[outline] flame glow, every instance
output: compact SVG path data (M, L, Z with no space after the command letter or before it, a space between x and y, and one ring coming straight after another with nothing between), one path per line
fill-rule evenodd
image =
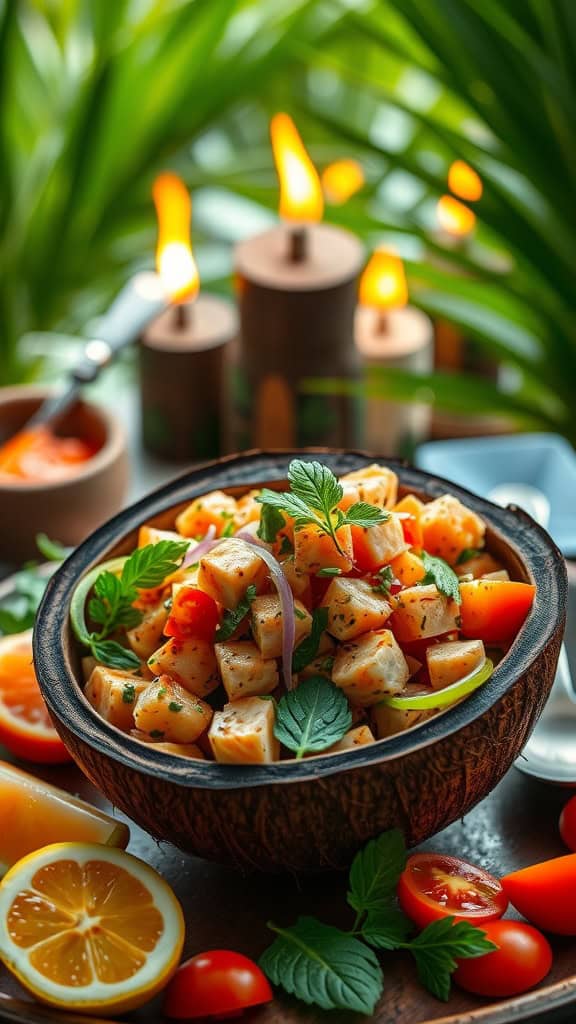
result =
M275 163L280 183L280 196L279 211L281 217L292 222L305 223L321 221L323 213L324 201L319 176L305 148L292 119L287 114L278 113L271 119L270 130Z
M450 191L460 198L469 201L476 201L481 198L483 191L483 187L482 180L474 169L462 160L456 160L451 164L448 174L448 184Z
M365 179L363 169L359 162L353 159L342 159L332 163L325 168L322 174L322 185L324 193L329 202L340 205L344 203L364 185Z
M476 217L473 211L452 196L444 195L439 199L436 210L439 227L454 238L463 238L471 234L476 224Z
M158 219L158 239L156 253L156 265L164 290L174 303L194 300L199 288L199 276L190 241L191 201L189 193L182 181L174 174L168 172L158 175L153 186L153 197Z
M360 281L359 300L361 305L375 308L381 311L403 308L408 303L408 289L404 267L402 259L394 253L379 248L373 254L366 267Z

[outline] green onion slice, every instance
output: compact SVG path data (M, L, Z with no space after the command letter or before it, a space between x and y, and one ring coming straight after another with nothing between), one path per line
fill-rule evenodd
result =
M400 710L424 710L445 708L457 702L477 689L489 679L494 670L493 662L487 657L481 666L469 675L442 689L432 693L418 694L411 696L391 696L384 699L379 703Z
M125 556L107 561L98 565L83 578L76 588L72 597L70 609L70 618L73 631L79 642L86 646L90 646L90 638L85 619L85 606L87 597L100 573L107 571L114 573L120 573L127 559Z

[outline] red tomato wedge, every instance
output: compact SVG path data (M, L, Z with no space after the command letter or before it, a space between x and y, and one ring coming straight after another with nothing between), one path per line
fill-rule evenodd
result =
M163 1011L166 1016L176 1019L189 1019L213 1016L217 1017L236 1016L247 1008L272 1001L273 996L272 989L261 969L249 958L239 953L226 950L212 950L195 956L182 964L169 984L164 999Z
M35 676L32 653L32 629L25 632L0 638L0 742L14 755L25 760L37 763L63 763L72 760L53 726Z
M192 587L184 587L178 590L173 600L171 611L164 629L165 635L181 640L198 639L213 643L219 619L218 607L213 598L199 589Z
M502 878L502 885L511 903L523 916L543 930L562 935L576 935L576 852L536 864L512 873Z
M452 978L461 988L479 995L495 997L513 996L533 988L548 974L552 964L552 951L546 938L535 928L525 923L511 920L497 920L485 923L481 927L487 938L500 948L482 956L459 961Z
M576 795L567 802L560 815L559 826L560 834L567 847L576 853Z
M480 639L487 643L501 643L512 639L520 629L530 610L536 589L534 585L520 582L488 580L479 579L460 584L460 590L462 601L460 611L462 623L461 630L463 635L472 639Z
M508 900L499 881L487 872L458 858L441 854L424 852L411 855L398 882L398 895L403 912L421 928L442 917L454 916L458 919L465 919L477 924L501 917L507 908Z

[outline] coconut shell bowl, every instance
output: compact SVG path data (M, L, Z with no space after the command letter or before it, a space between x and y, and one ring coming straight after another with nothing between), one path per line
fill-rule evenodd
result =
M283 485L289 460L302 452L254 452L203 465L145 498L103 525L75 550L49 584L35 628L35 661L41 688L57 729L82 771L109 800L155 837L209 860L232 864L245 871L293 872L346 867L366 840L397 825L412 847L461 817L493 789L518 756L536 722L552 685L563 633L567 584L564 560L549 536L525 514L516 508L501 509L448 482L389 459L381 459L398 473L402 492L413 491L426 501L450 491L483 517L487 525L487 547L506 565L512 578L537 583L537 593L529 617L489 681L462 702L412 730L350 751L264 765L229 765L179 758L150 748L101 720L82 694L79 649L71 633L69 618L70 599L81 576L99 562L134 549L138 528L144 521L165 529L173 528L174 518L193 498L216 488L238 495L257 485ZM326 450L304 453L322 460L337 476L373 462L375 457L360 453Z

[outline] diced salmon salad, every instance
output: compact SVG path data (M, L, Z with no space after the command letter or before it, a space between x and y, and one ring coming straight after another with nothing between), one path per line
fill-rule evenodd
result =
M140 528L137 549L129 556L100 565L80 582L72 603L72 625L83 647L84 695L98 714L114 727L168 754L229 764L256 764L351 750L413 728L461 700L489 678L494 664L507 650L531 610L535 586L511 579L506 567L485 547L485 522L450 493L427 501L400 488L397 475L384 465L368 465L338 478L319 461L293 460L288 467L288 483L253 489L238 497L217 490L196 498L175 516L173 531L148 524Z

